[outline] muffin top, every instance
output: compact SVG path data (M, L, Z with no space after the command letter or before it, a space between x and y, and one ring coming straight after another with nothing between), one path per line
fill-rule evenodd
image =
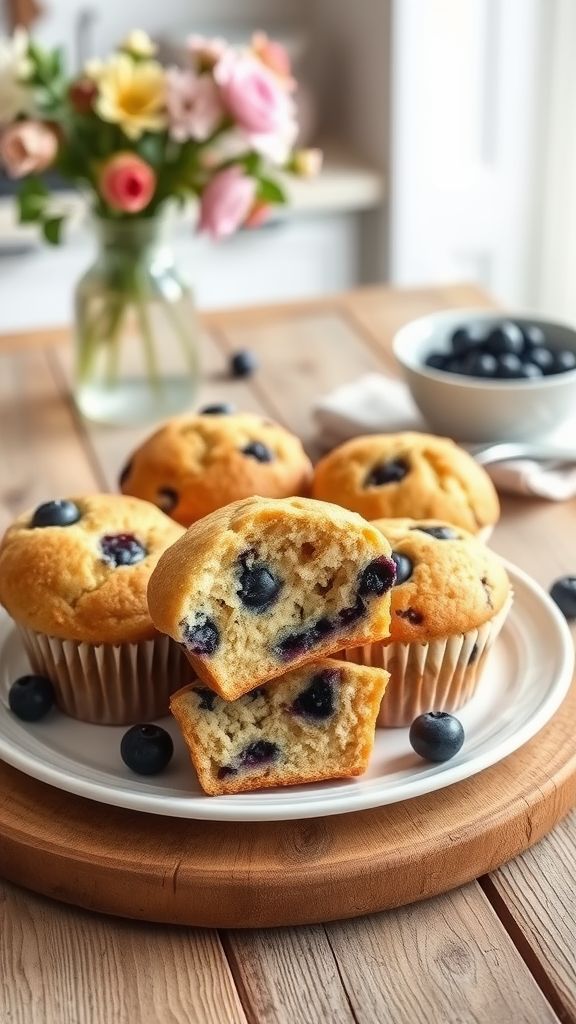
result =
M409 516L437 518L463 527L473 533L495 523L499 516L499 501L494 487L488 475L468 453L449 439L418 433L363 436L353 439L336 448L321 460L316 467L312 494L317 498L338 503L359 513L368 519Z
M172 419L143 443L133 454L120 475L120 487L123 492L145 499L155 504L179 523L187 526L213 511L233 501L255 495L280 498L308 493L312 475L312 467L299 439L277 424L261 416L248 413L235 414L217 413L184 416Z
M397 578L392 593L391 639L402 642L427 641L463 633L481 626L502 609L510 593L510 583L506 572L498 556L467 531L438 520L380 519L372 522L390 542L397 567Z
M0 602L20 625L58 638L97 643L135 642L155 637L156 632L148 612L146 596L148 580L161 554L183 534L184 530L151 504L135 498L103 494L49 502L23 514L9 527L0 546Z

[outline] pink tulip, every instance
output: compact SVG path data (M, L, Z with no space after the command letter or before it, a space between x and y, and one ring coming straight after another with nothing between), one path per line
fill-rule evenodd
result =
M156 183L156 176L151 166L133 152L122 152L112 156L104 165L100 173L99 186L101 196L112 209L128 213L139 213L148 205L154 194Z
M208 233L216 240L233 234L246 220L254 203L256 191L256 183L254 179L246 175L240 166L232 166L216 174L204 190L201 200L199 230Z
M242 226L249 228L256 228L268 221L272 210L272 205L261 200L256 200Z
M8 175L13 178L19 178L32 173L39 173L47 169L55 160L58 149L58 138L53 129L43 122L28 120L30 121L17 121L4 130L0 138L0 162L4 167Z
M291 63L289 55L285 47L277 41L272 40L263 32L255 32L252 37L251 46L253 53L265 66L269 68L280 81L284 88L291 90L295 88L296 84L291 72Z
M224 110L217 87L209 74L197 75L191 71L172 68L166 72L167 88L167 104L171 137L176 141L181 143L191 139L202 142L209 138L213 133L224 116Z
M250 54L227 51L214 69L214 77L221 90L224 102L228 110L239 126L248 133L261 134L273 134L282 130L289 119L293 118L293 110L290 98L272 73L258 60Z

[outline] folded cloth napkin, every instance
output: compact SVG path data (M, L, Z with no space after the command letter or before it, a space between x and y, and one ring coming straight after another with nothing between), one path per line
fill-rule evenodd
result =
M320 398L314 405L313 413L327 450L345 440L362 434L399 432L406 430L426 431L426 424L415 405L405 384L382 374L372 373L351 382ZM576 467L528 460L518 460L485 467L499 490L517 494L538 496L552 500L565 500L576 495ZM570 431L565 424L553 435L546 437L551 443L566 444L569 436L576 436L576 422Z

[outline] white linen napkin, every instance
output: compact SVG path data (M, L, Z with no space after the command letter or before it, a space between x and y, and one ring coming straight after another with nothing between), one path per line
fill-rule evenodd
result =
M348 439L362 434L399 432L405 430L427 431L427 425L415 405L405 384L382 374L372 373L351 382L318 399L313 408L313 413L327 450ZM486 467L498 490L525 495L533 495L557 501L565 500L576 495L576 468L527 460L519 460ZM576 436L576 421L569 430L565 424L554 434L547 437L550 442L561 444L570 436Z

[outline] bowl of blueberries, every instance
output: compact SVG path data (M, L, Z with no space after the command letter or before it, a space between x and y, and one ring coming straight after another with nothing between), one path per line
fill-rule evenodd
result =
M429 315L410 322L394 336L394 354L400 364L415 402L432 428L462 441L479 442L541 438L576 413L576 330L566 325L526 315L511 316L484 310L450 310Z

